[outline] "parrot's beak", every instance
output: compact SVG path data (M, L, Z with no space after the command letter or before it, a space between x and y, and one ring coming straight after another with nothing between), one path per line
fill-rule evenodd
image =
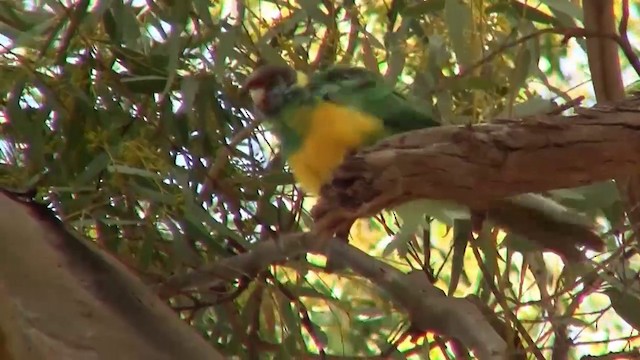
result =
M240 94L242 97L249 95L252 88L252 84L257 76L256 72L253 72L247 77L241 85Z
M248 90L249 94L249 95L252 101L255 105L259 107L263 104L265 97L265 89L263 88L253 88Z
M309 81L309 80L308 76L304 73L300 71L296 71L296 85L299 87L305 87L308 85Z

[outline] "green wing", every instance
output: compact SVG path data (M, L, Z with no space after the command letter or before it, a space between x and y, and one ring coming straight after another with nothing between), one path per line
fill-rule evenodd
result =
M387 84L382 76L378 74L363 68L340 66L335 66L311 76L309 84L310 92L316 97L329 101L354 108L382 119L387 130L391 133L397 133L441 125L428 114L414 105L405 97L394 89L391 85Z

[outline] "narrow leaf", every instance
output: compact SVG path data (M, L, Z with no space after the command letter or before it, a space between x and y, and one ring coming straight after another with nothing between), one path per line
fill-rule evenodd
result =
M110 155L105 152L101 152L87 165L82 173L75 179L74 184L77 186L81 186L86 184L90 182L96 178L101 172L105 170L111 161Z
M470 43L471 27L473 20L471 9L468 4L460 0L446 0L444 10L444 17L447 27L453 48L459 63L465 68L471 65L473 61L471 54L469 50Z
M604 291L609 298L612 306L615 310L617 314L636 330L640 330L640 312L637 310L640 309L640 298L628 292L623 292L615 288L610 288Z

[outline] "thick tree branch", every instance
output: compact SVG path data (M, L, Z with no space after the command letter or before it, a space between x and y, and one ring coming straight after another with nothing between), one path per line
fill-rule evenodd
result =
M431 284L425 274L420 272L405 274L393 267L372 257L339 239L331 238L322 238L311 233L298 233L285 236L276 240L259 244L250 251L221 261L209 267L190 273L176 276L168 281L167 287L171 289L209 286L220 281L230 281L243 276L251 276L273 264L306 252L325 254L342 267L349 267L356 273L368 279L391 296L394 303L406 310L414 328L424 331L432 331L458 339L467 347L474 350L479 359L503 359L507 351L507 344L497 333L478 307L471 301L461 298L447 297L442 291Z
M353 271L367 278L391 295L395 303L407 311L412 322L413 327L425 331L434 331L458 339L467 347L474 350L476 355L480 359L504 359L508 349L505 341L498 334L481 312L472 302L466 299L446 296L443 291L437 288L430 283L426 274L418 271L406 274L389 265L371 257L362 251L344 242L335 241L331 243L334 249L331 255L334 260L351 267Z
M320 240L317 236L309 233L295 233L297 234L286 235L271 241L265 241L254 246L251 251L221 260L213 264L190 273L175 275L163 284L158 291L163 298L177 291L188 288L200 288L214 286L219 282L231 282L242 277L255 277L259 272L263 271L273 264L285 261L290 258L304 254L308 252L315 253L323 253L325 245L331 243L333 239Z
M587 55L592 78L592 82L597 102L602 103L621 100L624 96L624 89L618 51L618 45L622 49L629 61L640 75L640 63L629 42L627 34L628 12L628 0L622 0L622 18L618 27L617 43L609 39L602 37L587 38ZM616 30L613 0L583 0L584 26L586 30L606 34L613 34ZM616 177L616 183L626 204L626 214L636 235L640 232L640 175L631 173L623 177Z
M474 126L452 126L421 130L391 137L347 159L335 174L332 182L321 190L322 199L313 211L319 230L330 230L347 219L369 216L383 209L416 199L449 200L478 209L488 209L501 199L523 193L548 191L554 189L575 187L630 174L640 166L640 96L635 96L617 104L584 110L574 116L538 116L516 121L502 121L498 123Z

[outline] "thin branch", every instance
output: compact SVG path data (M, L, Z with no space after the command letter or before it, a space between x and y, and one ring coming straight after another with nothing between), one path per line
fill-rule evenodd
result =
M316 236L304 233L283 236L276 240L268 240L255 245L250 251L221 260L211 265L186 274L177 274L170 278L157 290L163 298L179 291L191 288L202 288L212 286L218 282L232 282L239 278L246 277L252 278L272 264L284 261L288 258L303 254L307 252L318 252L318 244L331 241L318 240Z
M364 252L343 242L335 241L330 244L328 256L335 261L348 266L356 273L367 278L390 295L396 304L404 308L409 314L413 327L425 331L434 331L460 340L466 347L474 350L479 359L503 359L507 350L507 345L486 320L478 308L468 300L460 298L447 297L443 291L433 286L422 271L413 271L408 274L404 274L392 266L373 258Z
M629 40L627 28L628 28L629 12L629 0L622 0L622 16L618 27L620 41L618 42L623 52L627 58L629 62L639 76L640 76L640 60L635 53L633 48Z
M166 283L162 291L174 291L178 288L199 287L209 286L216 281L229 281L242 276L250 276L264 270L270 265L304 252L320 253L330 258L341 266L350 267L355 273L367 278L374 284L389 294L395 303L407 311L414 327L424 331L432 331L458 339L468 348L474 350L479 359L503 359L507 349L506 343L495 331L484 317L481 311L471 302L465 299L448 297L431 283L422 271L415 271L407 275L393 267L338 239L321 238L311 233L299 233L285 236L277 240L260 243L248 252L225 259L212 266L190 273L175 276Z
M78 2L74 9L70 11L62 3L61 6L67 14L69 20L67 30L62 38L60 42L59 49L55 59L55 64L59 66L63 65L66 61L69 54L68 49L72 39L79 27L84 17L91 2L87 0L83 0ZM42 50L41 57L46 49ZM56 32L51 33L56 35Z
M315 346L318 350L320 355L325 355L325 348L327 344L324 344L317 331L317 327L312 321L309 315L309 312L305 304L279 281L274 278L270 278L275 283L277 287L287 299L298 307L298 312L300 316L301 324L309 334Z
M206 183L200 194L200 199L205 200L210 195L212 184L218 181L220 175L225 166L228 162L233 150L244 140L250 136L261 124L263 120L258 119L251 121L250 125L244 128L233 136L233 137L227 146L222 147L218 149L216 156L210 169L207 175L209 183Z
M613 40L618 43L630 60L636 55L629 56L634 53L630 45L625 45L621 36L611 33L600 33L587 30L583 28L573 27L575 28L548 28L539 30L512 41L504 44L481 59L466 69L465 71L454 77L449 79L443 84L434 88L431 92L436 93L446 86L447 81L457 80L473 73L474 70L484 65L508 49L521 44L545 34L556 34L565 36L561 42L565 43L570 39L575 37L594 38L607 38Z
M486 285L488 286L495 297L499 305L503 307L505 316L508 321L514 325L524 340L528 348L525 350L529 350L534 355L537 360L544 360L544 357L534 341L524 327L521 321L519 321L516 314L510 310L506 297L504 296L504 292L500 291L488 275L490 273L481 258L481 256L477 247L471 247L478 265L484 275L483 277Z

